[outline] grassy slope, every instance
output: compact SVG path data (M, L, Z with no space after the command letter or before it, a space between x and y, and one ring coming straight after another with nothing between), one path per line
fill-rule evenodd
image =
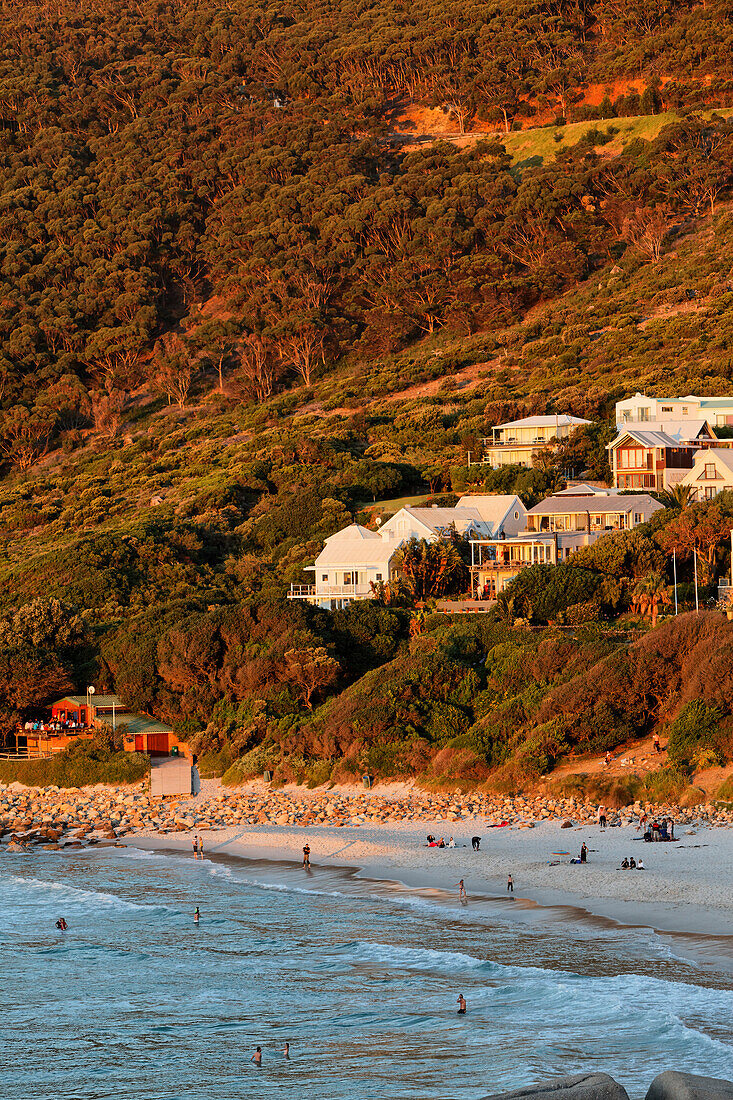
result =
M636 116L597 121L585 121L558 127L552 126L533 128L501 135L500 139L518 167L542 163L554 160L558 152L578 143L588 131L598 128L603 134L610 130L614 135L613 140L598 150L610 155L616 155L631 141L638 138L651 140L657 136L664 126L681 118L676 112L670 111L651 116ZM710 117L715 113L727 118L733 113L733 109L727 108L703 113L704 117Z
M532 396L562 410L589 390L602 392L608 412L614 399L640 388L660 392L724 392L730 388L733 347L733 293L729 258L733 249L733 215L729 206L691 226L682 226L658 265L646 264L628 253L614 275L613 263L558 299L533 308L524 320L503 333L483 332L465 338L439 332L403 351L366 366L346 358L307 391L296 388L257 408L213 395L214 379L202 379L187 409L170 408L139 394L139 405L114 441L92 438L70 455L55 451L26 475L10 474L0 485L0 603L18 602L26 595L20 575L42 555L52 577L59 549L75 545L81 534L128 531L145 518L197 515L206 510L205 494L245 475L248 464L271 453L294 431L316 437L345 436L351 416L362 408L368 413L368 441L380 458L420 465L436 462L452 465L462 462L461 433L484 434L488 425L483 413L487 400ZM418 419L433 408L454 426L435 443ZM381 502L380 510L394 510L411 497ZM622 120L650 126L663 124L659 115L653 120ZM163 495L163 505L151 506L151 497Z

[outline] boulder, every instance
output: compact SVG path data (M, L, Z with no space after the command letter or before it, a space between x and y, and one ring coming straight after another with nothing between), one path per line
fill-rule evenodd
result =
M662 1073L655 1077L646 1094L646 1100L733 1100L733 1082L725 1080L670 1070Z
M603 1073L584 1073L546 1080L545 1082L502 1094L488 1094L482 1100L629 1100L626 1090L611 1077Z

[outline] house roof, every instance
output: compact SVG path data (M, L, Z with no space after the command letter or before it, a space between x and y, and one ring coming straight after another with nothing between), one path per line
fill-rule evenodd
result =
M713 461L718 461L724 465L729 471L733 472L733 449L729 448L709 448L698 451L695 456L695 464L692 469L695 470L701 466Z
M464 495L458 501L456 506L458 509L465 508L475 509L484 523L488 524L494 529L499 527L510 511L519 510L521 514L524 510L524 506L517 494L492 494L480 495Z
M557 496L552 496L540 502L528 511L528 515L548 515L557 514L564 515L589 511L593 513L627 513L642 506L651 507L655 511L663 506L648 494L633 494L629 495L609 494L608 496L593 498L579 498L578 502L573 502L572 498Z
M155 719L150 716L133 713L123 715L118 722L119 727L125 725L127 732L136 734L173 732L172 727Z
M701 435L707 425L706 420L682 422L665 422L661 424L654 422L648 422L642 430L631 426L623 427L616 438L607 445L607 449L611 450L617 447L628 437L643 447L652 448L676 448L693 445L693 441Z
M315 568L329 567L333 568L346 567L386 566L399 546L398 542L384 540L377 535L372 539L362 539L357 534L349 538L334 539L334 536L328 539L324 548L315 560ZM348 528L338 534L344 535L352 528Z
M97 708L109 708L114 707L124 711L124 705L116 695L99 695L95 694L91 696L91 705ZM77 706L84 706L88 703L86 695L67 695L55 701L53 707L62 703L70 702Z
M586 425L593 422L566 414L549 415L536 415L497 425L494 430L509 428L520 428L573 426Z
M354 524L342 529L325 539L327 545L339 542L355 542L371 540L379 540L380 536L378 533L358 524Z
M587 497L594 496L607 496L612 494L612 490L605 486L597 486L587 482L569 486L553 495L558 496Z

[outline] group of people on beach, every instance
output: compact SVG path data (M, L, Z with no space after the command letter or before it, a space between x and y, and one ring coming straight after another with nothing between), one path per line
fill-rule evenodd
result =
M643 830L644 836L644 840L648 842L671 841L675 839L674 832L674 822L672 818L668 817L660 819L654 819L650 822L647 814L644 813L640 815L637 831Z
M203 858L204 851L202 838L197 834L192 841L192 845L194 858Z
M632 857L624 857L621 864L621 869L646 869L642 857L637 861Z
M455 839L451 836L447 844L442 836L439 841L432 835L428 833L427 838L427 847L448 848L456 848Z

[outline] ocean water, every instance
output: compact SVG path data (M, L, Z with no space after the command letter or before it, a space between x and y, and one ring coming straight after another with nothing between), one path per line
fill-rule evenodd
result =
M560 1074L596 1069L610 1072L639 1098L655 1074L669 1067L733 1079L733 977L712 955L700 964L682 956L673 943L645 929L534 914L529 922L470 901L465 908L439 891L416 892L357 879L347 871L206 858L110 848L63 853L4 854L0 863L0 1019L2 1023L3 1100L52 1100L117 1098L231 1100L237 1097L312 1100L364 1100L369 1097L467 1100ZM263 1047L262 1069L249 1063L256 1044ZM466 1016L455 1013L458 993L468 1000ZM70 927L64 934L53 927L62 914ZM281 1055L285 1040L292 1044L289 1062ZM194 906L201 906L201 924L193 925Z

